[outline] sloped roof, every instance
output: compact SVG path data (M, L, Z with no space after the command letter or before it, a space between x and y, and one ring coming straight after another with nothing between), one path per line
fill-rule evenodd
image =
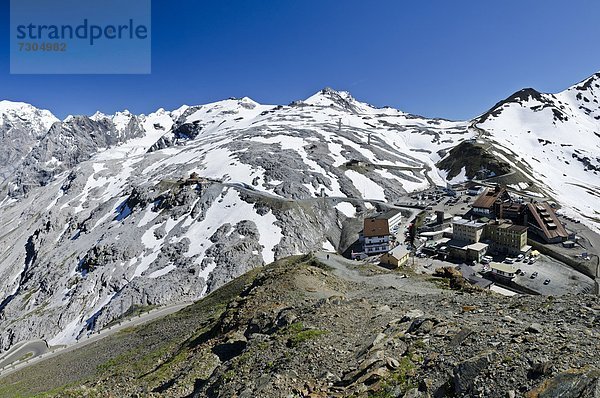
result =
M383 236L390 235L388 219L368 218L364 220L364 224L363 233L365 237L370 237Z
M500 263L492 263L491 265L491 269L513 274L517 272L517 267L516 267L512 265Z
M410 251L403 245L399 245L394 248L388 252L388 254L399 260L401 259L410 253Z
M473 204L472 207L477 208L492 208L497 199L500 198L506 194L506 189L502 187L497 187L497 189L486 188L480 195Z
M528 221L537 225L545 236L548 241L558 237L564 238L564 239L568 238L568 234L561 222L558 219L555 213L546 201L541 203L527 203L528 212L532 215L533 219Z

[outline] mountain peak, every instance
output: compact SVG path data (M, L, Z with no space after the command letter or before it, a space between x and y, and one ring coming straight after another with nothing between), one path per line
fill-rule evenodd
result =
M337 107L355 113L360 113L373 108L373 107L365 103L360 102L353 97L349 91L339 91L330 87L326 87L305 100L300 102L307 105L329 107Z
M600 88L600 72L596 72L596 73L585 79L580 82L569 89L569 90L576 89L574 90L584 91L590 89L596 88L596 89Z
M351 94L347 91L339 91L334 89L330 87L326 87L311 96L302 102L309 104L316 104L324 99L333 100L337 100L342 99L348 101L354 100Z
M15 102L6 100L2 100L0 103L0 123L1 123L7 120L17 120L30 122L39 127L40 130L46 131L56 122L61 121L49 111L44 109L40 109L30 104L22 102Z

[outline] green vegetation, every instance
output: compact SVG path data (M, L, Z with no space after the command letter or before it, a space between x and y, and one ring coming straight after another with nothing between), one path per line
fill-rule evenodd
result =
M423 226L425 219L427 215L427 212L423 211L416 216L414 223L415 229L417 229Z
M416 372L416 368L413 362L408 357L404 357L399 360L400 366L396 369L392 371L388 377L384 379L379 390L368 395L369 398L394 398L398 396L401 396L409 390L418 387L418 382L415 378Z
M29 303L32 297L39 289L29 289L23 297L23 304L22 309L25 309Z
M301 322L297 322L292 324L285 329L285 332L288 337L287 343L288 347L296 347L300 344L304 342L318 337L329 332L325 330L313 329L309 329L305 328Z
M439 289L451 290L450 283L450 279L445 277L430 277L426 279L436 285L436 287L441 288Z
M29 352L27 353L18 359L19 363L21 361L24 361L32 357L33 355L33 353Z

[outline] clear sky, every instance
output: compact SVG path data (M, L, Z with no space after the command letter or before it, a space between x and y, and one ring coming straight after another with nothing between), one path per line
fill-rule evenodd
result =
M184 104L201 104L226 98L248 96L262 103L284 104L307 97L326 86L349 91L358 99L379 106L387 105L425 116L458 119L474 117L520 88L531 87L547 92L559 91L600 70L600 23L600 3L596 0L508 0L492 2L480 0L388 0L280 0L276 1L256 0L207 1L199 0L153 0L152 23L152 75L64 75L10 75L8 53L9 1L3 0L1 13L3 37L0 43L0 98L27 102L52 111L61 118L69 114L92 114L97 110L107 113L128 109L135 113L149 113L159 108L174 109Z

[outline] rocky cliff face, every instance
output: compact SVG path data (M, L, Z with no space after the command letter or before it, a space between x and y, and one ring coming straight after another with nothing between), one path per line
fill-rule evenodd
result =
M5 101L0 101L0 146L2 149L0 152L0 181L9 178L19 167L24 159L37 144L39 140L43 138L54 123L60 121L48 111L38 109L28 104Z

